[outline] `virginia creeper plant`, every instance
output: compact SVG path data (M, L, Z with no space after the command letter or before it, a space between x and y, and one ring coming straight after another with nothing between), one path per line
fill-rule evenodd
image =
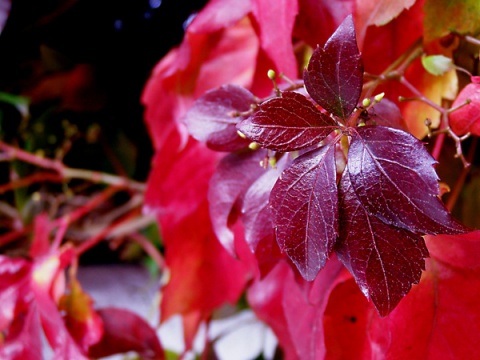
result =
M404 359L477 359L480 325L480 239L478 213L480 174L478 169L477 140L480 135L480 87L478 63L480 6L473 0L454 3L445 0L363 1L328 0L269 1L210 0L187 27L183 42L165 56L153 70L144 90L145 119L155 151L147 183L131 180L114 160L115 174L67 166L63 158L82 135L66 126L66 139L53 153L22 139L0 138L0 160L8 165L7 181L0 185L2 222L0 268L0 358L36 360L46 340L56 359L90 359L133 350L144 359L175 358L176 354L167 354L154 327L129 310L114 308L98 309L75 275L83 254L104 240L114 247L129 241L148 254L162 274L159 326L176 315L182 316L184 348L178 358L190 352L203 324L207 326L202 357L217 355L218 338L209 332L213 319L248 308L273 331L278 342L276 357L290 360L398 358ZM72 69L67 105L84 91L85 65ZM0 101L15 105L28 124L25 98L0 92ZM155 246L146 229L157 221L161 234L162 250ZM115 208L112 198L127 199Z
M194 136L206 142L213 149L223 151L241 150L245 148L244 138L248 138L252 150L263 152L265 168L269 166L276 167L278 161L285 157L285 170L281 172L268 197L268 205L265 209L272 219L264 221L262 233L267 233L272 226L279 247L295 265L305 280L313 281L334 252L352 274L363 293L372 300L380 315L385 316L391 312L414 284L419 282L428 252L422 236L428 234L460 234L469 230L453 218L440 200L438 178L433 167L435 162L421 141L405 131L384 125L382 119L375 116L375 107L380 105L383 94L359 103L362 90L364 72L362 60L357 44L353 20L349 15L323 46L315 49L303 74L306 95L296 91L275 89L275 96L264 100L254 101L255 97L245 89L231 85L212 90L198 100L186 116L187 122ZM244 183L252 183L251 173L246 176L240 172L229 170L211 184L222 188L214 191L219 197L224 186L232 186L230 177L245 177ZM220 212L230 210L217 207L216 198L212 198L211 211L213 217L227 217ZM254 235L248 240L254 250L259 240ZM251 211L250 198L245 196L242 204ZM243 162L248 162L254 154L246 154ZM242 167L241 160L234 166ZM394 117L386 111L385 117ZM245 209L241 214L247 216Z

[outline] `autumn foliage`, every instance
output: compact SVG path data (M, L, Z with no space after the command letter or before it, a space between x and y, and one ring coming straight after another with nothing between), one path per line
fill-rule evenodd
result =
M158 222L165 251L161 271L168 274L168 281L161 287L160 324L177 314L182 317L186 350L190 350L201 324L208 324L218 309L227 304L247 306L277 335L279 357L287 359L476 359L480 329L480 235L474 215L461 210L476 208L468 197L477 181L478 158L475 151L480 129L480 87L478 77L480 7L474 0L457 3L430 0L380 1L330 1L210 0L187 27L183 41L158 62L144 88L145 119L155 151L145 190L134 181L114 185L144 193L143 214L153 215ZM94 246L102 237L80 246L61 241L71 218L49 219L44 214L36 217L30 250L26 257L0 256L1 356L6 359L35 359L41 348L42 330L57 359L82 359L132 351L147 359L162 359L166 354L152 327L143 319L121 308L97 309L76 278L77 261L87 246ZM10 145L1 143L0 150L18 160Z

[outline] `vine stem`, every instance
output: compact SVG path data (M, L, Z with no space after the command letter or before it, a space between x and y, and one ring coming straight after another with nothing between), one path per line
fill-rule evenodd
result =
M452 211L457 201L462 189L466 179L470 171L470 167L464 167L460 175L457 180L449 197L446 204L446 208L450 211ZM478 137L473 137L471 145L469 151L467 155L467 161L470 162L472 161L475 155L476 150L478 143Z
M36 155L12 146L0 141L0 149L4 154L1 160L20 160L39 167L55 171L64 179L78 179L87 180L96 183L100 183L127 188L136 191L144 192L146 187L145 184L123 177L105 173L82 169L70 168L66 166L59 160L53 160Z
M133 232L135 233L130 234L130 237L141 246L144 250L154 261L159 269L161 270L165 268L165 261L163 257L159 251L157 249L146 237L141 234L137 232Z

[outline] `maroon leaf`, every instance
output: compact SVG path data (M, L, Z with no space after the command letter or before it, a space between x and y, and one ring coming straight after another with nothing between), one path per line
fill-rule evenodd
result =
M347 118L357 105L361 93L363 81L363 63L357 46L355 30L352 17L348 16L329 39L323 48L317 47L310 60L308 67L304 72L305 87L312 98L327 111L343 119Z
M151 359L160 360L165 359L164 352L155 331L144 319L132 312L124 309L110 308L105 308L98 311L98 313L102 319L104 324L104 334L100 342L91 347L89 351L89 356L96 357L103 357L125 352L134 351L141 355L141 359Z
M207 92L197 100L186 114L184 119L191 135L198 140L206 143L209 148L218 151L233 151L248 147L249 141L240 137L237 132L235 125L245 118L239 114L248 111L255 102L254 96L249 91L242 87L235 85L224 85L216 89L211 90Z
M222 159L211 179L208 194L210 215L214 231L220 242L231 255L235 255L234 239L234 235L229 226L229 218L239 197L246 191L255 179L265 172L265 169L260 166L260 161L266 157L266 150L237 154L230 154Z
M239 124L238 129L250 139L269 149L285 152L301 149L314 145L330 134L334 129L338 127L333 119L322 113L303 95L293 92L286 91L282 93L281 97L271 99L260 105L258 110L246 120Z
M269 203L270 194L274 185L284 168L285 168L287 157L283 157L277 164L275 168L271 168L265 172L253 182L245 194L243 200L241 212L245 230L245 238L252 251L254 251L261 239L269 236L274 237L273 223L271 217L271 209Z
M391 127L402 130L407 131L408 129L398 106L393 102L387 99L382 99L382 101L376 104L373 108L369 113L369 118L377 125Z
M306 280L313 280L319 271L325 264L332 250L338 231L338 205L336 181L335 150L335 144L330 144L302 155L293 161L292 165L283 173L273 188L270 199L273 211L273 220L276 231L277 241L282 251L286 252Z
M365 126L357 129L352 139L348 154L348 169L353 188L362 204L369 213L374 215L384 222L419 234L456 234L468 231L468 229L456 221L446 209L438 196L439 194L438 178L433 167L435 161L427 151L422 143L411 135L400 130L379 126Z
M412 284L417 284L425 267L425 258L429 255L422 237L400 228L386 224L376 217L369 214L358 199L350 181L349 172L345 171L342 177L339 188L340 198L340 238L336 244L335 249L339 258L354 276L358 285L366 297L371 298L381 317L389 314L409 291Z

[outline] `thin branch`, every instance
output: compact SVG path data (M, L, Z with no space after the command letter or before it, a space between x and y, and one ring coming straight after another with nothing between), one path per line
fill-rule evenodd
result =
M0 142L0 149L9 160L20 160L39 167L45 169L53 170L65 179L79 179L86 180L97 183L102 183L127 188L136 191L144 192L146 187L145 184L123 177L105 173L82 169L78 169L66 167L63 163L57 160L53 160L42 157L11 146L1 141Z
M162 255L149 239L137 232L130 234L130 237L141 246L144 250L155 262L159 270L160 269L161 270L165 268L165 261Z

